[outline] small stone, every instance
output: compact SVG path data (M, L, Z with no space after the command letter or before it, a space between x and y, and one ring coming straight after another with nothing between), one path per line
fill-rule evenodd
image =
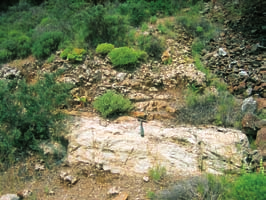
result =
M112 195L119 194L119 188L117 186L113 186L115 187L110 188L107 193L108 195Z
M118 196L111 200L127 200L128 196L128 193L124 192L121 192Z
M35 166L35 171L43 171L45 169L44 165L37 163Z
M143 178L144 182L148 182L149 181L149 177L148 176L144 176Z

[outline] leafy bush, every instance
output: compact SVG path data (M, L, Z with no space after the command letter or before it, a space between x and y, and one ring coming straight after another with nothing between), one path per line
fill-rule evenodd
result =
M38 80L38 82L32 85L27 85L26 80L20 80L0 81L0 156L0 161L3 162L16 153L21 152L26 149L37 150L38 148L37 144L41 140L49 139L55 136L51 131L56 129L60 123L64 116L58 109L63 104L65 104L69 96L68 92L71 86L69 85L56 83L55 79L59 74L45 74L43 79Z
M266 199L266 189L265 185L266 181L266 176L259 174L245 174L234 181L231 186L231 189L228 195L230 197L227 199L247 200L254 200L254 199L258 200L262 200Z
M108 54L111 60L111 61L115 67L119 66L123 66L131 64L136 64L139 58L140 59L145 59L146 55L146 53L142 51L138 51L131 48L125 47L119 47L121 48L116 48L114 49Z
M44 32L40 37L35 40L33 44L32 51L33 55L38 58L44 58L50 55L53 51L57 50L58 47L63 37L63 34L60 32Z
M100 112L103 117L110 117L111 115L115 115L121 113L127 112L131 110L133 107L130 101L122 96L121 94L118 94L113 91L107 91L106 93L99 97L93 102L93 106L96 110Z
M160 181L166 174L166 168L162 166L158 165L156 166L155 167L150 169L149 171L149 175L152 179L156 181Z
M96 49L96 53L102 54L105 55L112 51L114 49L114 45L107 43L101 43L103 44L99 44Z

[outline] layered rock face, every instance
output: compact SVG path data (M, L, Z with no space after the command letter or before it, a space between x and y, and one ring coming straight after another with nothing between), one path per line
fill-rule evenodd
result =
M122 117L113 122L107 122L97 117L92 118L76 118L72 126L71 133L66 137L69 141L67 161L71 166L80 163L94 164L105 170L109 170L114 173L129 174L141 174L146 173L152 168L158 165L165 167L168 173L179 175L192 175L204 171L216 174L220 174L226 171L234 171L240 169L248 154L249 150L249 144L246 135L237 130L214 127L187 127L183 126L168 128L164 127L160 121L151 121L143 124L144 130L144 138L140 134L140 123L135 118L129 117Z

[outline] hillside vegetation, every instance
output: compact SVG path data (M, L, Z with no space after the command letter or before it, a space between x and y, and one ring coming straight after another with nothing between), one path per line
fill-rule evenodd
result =
M208 19L203 18L199 13L204 9L204 0L160 0L156 1L146 0L104 0L100 1L80 0L23 0L1 1L0 26L0 68L9 62L31 56L43 63L52 63L57 56L75 67L77 63L82 63L87 56L92 58L96 55L102 58L108 58L113 68L123 71L132 72L141 64L149 60L158 62L166 48L166 40L170 38L174 40L179 38L174 31L177 26L182 26L188 35L188 37L193 39L190 55L193 59L197 69L206 75L206 88L215 88L215 93L192 83L186 83L184 106L179 112L178 123L183 123L196 125L203 124L212 124L227 127L241 128L241 120L243 113L240 112L240 107L234 97L227 90L227 85L206 69L201 60L201 52L210 40L218 34L221 24L215 24ZM62 112L64 108L68 107L73 98L70 93L74 85L57 81L64 71L59 70L51 74L38 74L36 82L28 84L24 76L20 79L12 78L0 81L0 171L4 171L22 157L35 152L40 152L39 144L43 141L62 140L62 129L66 115ZM151 191L148 195L149 199L175 199L179 198L208 199L251 199L255 196L259 199L265 199L265 190L262 186L265 181L264 168L260 162L260 174L247 174L248 167L243 166L243 172L244 176L219 178L207 177L206 179L198 180L191 195L184 191L177 192L181 187L170 190L165 193L156 193ZM95 99L91 106L105 118L114 116L131 111L134 107L131 101L121 94L110 90ZM233 14L238 15L248 12L250 0L243 0L238 9L232 9ZM77 96L75 97L81 105L87 105L87 99ZM169 58L161 62L165 65L170 65L173 61ZM155 35L149 32L153 27L159 34ZM164 20L171 16L175 16L173 20ZM4 192L0 186L0 195Z

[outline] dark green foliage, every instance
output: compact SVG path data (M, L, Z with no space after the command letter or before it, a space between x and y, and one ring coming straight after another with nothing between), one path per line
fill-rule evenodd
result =
M160 58L165 48L164 47L163 41L159 38L156 37L152 35L147 36L145 35L139 35L137 39L139 48L144 51L147 52L148 55L156 58Z
M236 179L236 181L232 183L231 189L228 195L228 199L241 200L265 200L266 198L266 189L265 185L266 181L266 176L265 176L261 174L246 174Z
M44 58L49 56L53 51L57 50L60 43L63 38L63 36L62 32L44 32L40 37L36 39L33 44L32 51L33 55L38 58Z
M108 54L111 60L111 61L115 67L122 66L126 66L131 64L136 64L139 59L145 59L146 55L146 53L142 51L138 51L131 48L125 47L119 47L121 48L116 48L114 49Z
M113 44L105 43L101 43L103 44L99 44L96 49L96 53L102 54L105 55L112 51L114 49L114 45Z
M113 91L107 91L106 93L101 96L100 96L93 102L93 106L96 110L100 112L103 117L109 117L113 115L116 115L120 113L124 113L129 111L133 108L132 104L129 100L125 98L120 94L118 94Z
M27 85L26 80L20 80L0 81L0 162L5 161L8 157L27 149L36 150L38 149L37 145L40 140L51 139L53 136L51 131L58 123L64 117L58 108L64 104L65 104L69 96L68 91L71 89L69 85L56 83L55 79L58 74L46 74L44 78L40 79L35 85Z
M98 5L91 8L89 7L83 12L79 14L83 16L79 16L83 19L80 23L78 22L77 21L79 28L83 26L83 30L80 30L83 32L86 43L87 42L92 46L96 46L100 43L112 43L116 45L117 46L123 45L125 36L128 30L127 20L123 16L115 14L112 15L108 14L107 9L101 5Z

